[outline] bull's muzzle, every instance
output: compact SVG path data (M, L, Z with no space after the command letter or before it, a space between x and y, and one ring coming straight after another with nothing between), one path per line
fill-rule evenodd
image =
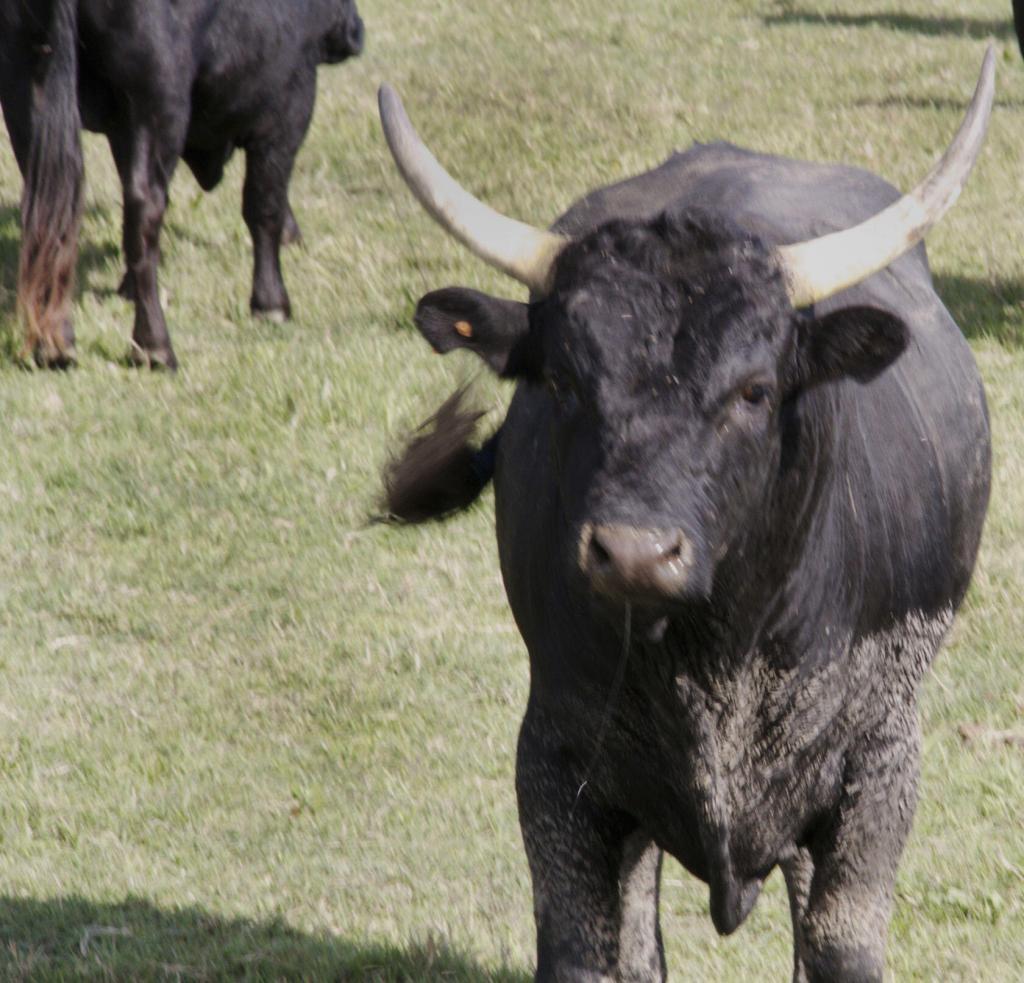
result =
M694 567L694 551L691 542L680 529L639 528L620 524L600 524L584 523L581 534L579 560L581 569L595 590L610 597L641 603L681 598L686 591Z

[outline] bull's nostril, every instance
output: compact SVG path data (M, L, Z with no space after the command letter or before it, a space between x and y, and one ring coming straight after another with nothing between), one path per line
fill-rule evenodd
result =
M664 561L673 562L681 559L682 553L682 541L678 539L667 548L663 554Z
M592 566L597 568L606 567L611 563L612 559L611 555L607 549L603 546L595 535L590 542L590 557Z

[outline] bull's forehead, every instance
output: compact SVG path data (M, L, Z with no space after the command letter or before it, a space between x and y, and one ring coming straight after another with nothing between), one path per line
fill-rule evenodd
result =
M563 299L561 314L555 321L555 334L562 350L568 354L571 365L583 375L595 371L619 374L659 368L670 364L679 318L677 299L656 282L647 282L634 277L631 283L611 282L603 278L575 286Z
M635 271L622 270L614 277L603 275L575 284L561 295L555 316L547 322L546 341L552 370L557 373L560 369L598 388L623 387L629 390L682 386L698 395L719 376L729 377L751 371L766 370L784 340L786 319L780 307L756 293L722 281L732 271L702 271L702 276L670 282Z

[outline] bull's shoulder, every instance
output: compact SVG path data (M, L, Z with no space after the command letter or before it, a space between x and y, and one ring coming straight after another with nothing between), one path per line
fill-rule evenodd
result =
M657 167L606 186L592 190L572 204L569 208L551 227L555 230L574 237L582 235L610 220L645 220L653 217L670 205L696 181L719 168L752 156L749 152L725 142L706 145L696 144L688 150L674 153Z

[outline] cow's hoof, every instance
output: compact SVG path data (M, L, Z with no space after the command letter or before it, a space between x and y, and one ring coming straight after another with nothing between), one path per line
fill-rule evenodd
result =
M836 980L852 983L880 983L883 979L882 964L878 954L864 947L836 945L827 946L823 951L809 952L805 958L805 969L809 983L829 983Z
M168 371L173 372L177 370L178 364L175 354L170 347L157 349L146 349L133 342L128 354L128 362L138 368L148 368L155 371Z
M258 309L253 308L252 312L253 316L259 319L279 324L286 322L290 317L289 312L282 308Z
M47 369L66 370L74 367L77 363L77 354L73 344L59 348L49 342L45 344L41 343L36 345L32 353L34 362L38 367Z

